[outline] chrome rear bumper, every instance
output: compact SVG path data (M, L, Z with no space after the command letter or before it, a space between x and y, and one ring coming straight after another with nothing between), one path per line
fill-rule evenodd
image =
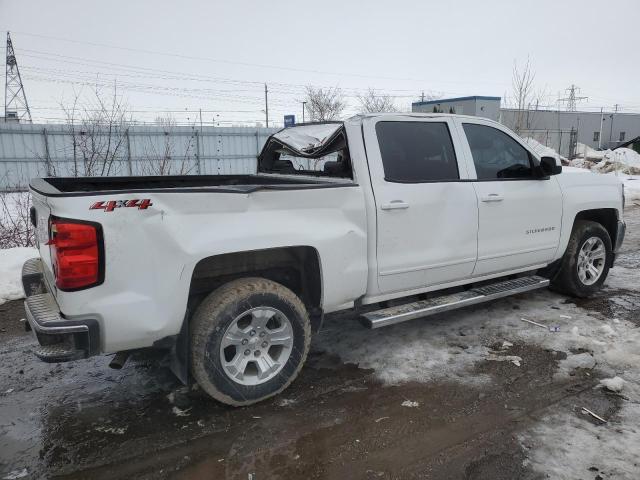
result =
M61 313L54 297L47 289L44 278L41 258L27 260L22 269L22 282L26 297L24 304L26 317L30 328L34 333L40 345L35 352L36 356L46 362L63 362L88 357L97 353L99 349L99 324L95 319L72 320L66 319Z

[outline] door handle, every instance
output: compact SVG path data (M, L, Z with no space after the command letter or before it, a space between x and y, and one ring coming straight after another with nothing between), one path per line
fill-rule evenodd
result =
M481 200L483 202L500 202L504 200L504 196L500 194L495 193L491 193L487 195L482 197Z
M381 205L381 209L384 210L394 210L405 209L409 208L409 204L403 201L399 200L394 200L389 203Z

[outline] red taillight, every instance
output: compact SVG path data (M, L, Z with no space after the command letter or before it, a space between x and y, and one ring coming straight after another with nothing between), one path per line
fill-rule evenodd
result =
M98 227L94 224L55 218L50 220L50 238L49 242L54 273L57 287L62 290L73 290L87 288L101 283L101 236Z

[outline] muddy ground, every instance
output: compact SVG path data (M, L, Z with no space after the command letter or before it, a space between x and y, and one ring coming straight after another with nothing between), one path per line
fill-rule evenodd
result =
M441 316L403 324L373 332L365 329L351 313L329 317L322 333L314 340L310 357L298 380L281 396L253 407L234 409L215 403L196 388L181 387L160 357L135 357L120 371L108 369L109 357L48 366L33 357L34 338L23 330L22 302L10 302L0 306L0 479L33 478L143 478L212 479L323 478L332 479L422 478L445 479L640 478L627 475L634 459L622 459L628 470L619 470L594 454L581 461L552 472L531 459L543 438L527 436L534 428L559 411L587 428L610 428L624 404L635 399L597 387L604 374L603 365L582 365L561 376L558 367L568 357L583 353L547 347L544 342L525 341L517 335L516 329L536 328L518 321L521 316L540 318L540 304L548 305L548 311L563 318L583 315L604 322L615 316L617 321L640 323L640 293L637 286L618 281L591 300L579 302L548 291L515 297ZM431 365L425 378L411 374L400 380L385 374L385 358L396 354L383 346L401 344L408 337L416 350L415 333L435 335L444 332L442 363ZM627 273L640 267L640 207L627 210L629 231L619 263ZM522 358L522 364L485 358L456 369L457 361L476 349ZM345 327L350 339L372 347L336 353L333 344L343 344ZM418 342L417 358L429 358L430 344ZM607 426L583 411L584 406L609 422ZM596 434L599 442L610 442L610 436ZM563 325L561 333L540 335L569 335ZM503 318L506 327L493 328ZM513 346L503 346L508 339Z

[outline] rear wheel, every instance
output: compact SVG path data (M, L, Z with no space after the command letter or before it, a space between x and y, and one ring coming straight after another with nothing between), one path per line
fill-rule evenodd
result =
M233 281L212 292L197 309L192 320L192 346L191 350L192 372L199 385L212 397L224 403L235 406L248 405L266 399L284 390L295 378L301 369L309 350L311 334L310 321L304 305L291 290L275 282L260 278L247 278Z
M575 223L562 263L560 271L553 283L554 287L566 293L582 298L590 296L601 288L608 274L612 258L612 244L607 230L597 222L580 220Z

